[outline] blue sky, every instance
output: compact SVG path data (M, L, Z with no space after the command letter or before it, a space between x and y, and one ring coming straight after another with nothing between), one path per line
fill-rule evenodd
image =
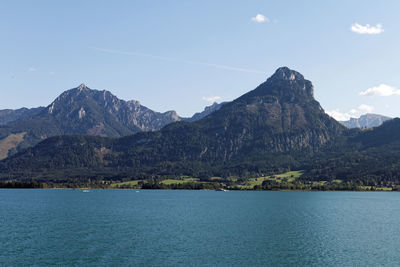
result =
M203 109L211 100L226 101L232 100L252 89L265 80L280 66L287 66L300 72L314 84L316 98L324 109L340 119L371 112L400 117L400 51L400 21L398 17L400 1L224 1L220 0L184 1L37 1L2 0L0 4L0 30L2 38L0 44L0 109L47 105L65 90L75 87L83 83L94 89L105 89L125 100L135 99L148 107L157 111L176 110L180 116L188 116Z

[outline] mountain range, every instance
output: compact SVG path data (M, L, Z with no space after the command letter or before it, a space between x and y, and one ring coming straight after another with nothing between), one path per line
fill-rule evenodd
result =
M392 119L392 118L385 116L377 114L367 114L363 115L358 118L351 118L347 121L341 121L339 122L348 128L367 128L376 127L382 125L382 123L388 120Z
M155 131L160 129L170 123L183 120L190 121L194 121L202 118L218 108L219 104L215 104L190 118L183 118L177 115L176 111L169 111L162 113L153 111L134 100L126 101L119 99L108 91L92 90L82 83L79 87L65 91L50 104L46 107L33 108L31 109L23 108L15 110L0 110L0 160L25 148L32 146L45 139L52 136L71 134L104 136L105 137L120 137L133 134L142 131Z
M58 135L73 134L92 135L108 137L120 137L133 134L142 131L156 131L173 122L180 121L194 122L203 118L218 110L229 102L215 103L207 107L201 112L195 113L192 117L188 118L179 117L175 111L170 111L162 113L153 111L134 100L126 101L119 99L108 91L93 90L82 84L78 87L66 91L46 107L0 110L0 160L23 149L34 145L48 137ZM349 128L367 128L379 126L390 117L374 114L366 114L357 119L353 117L348 121L339 122Z
M98 91L93 92L82 86L62 95L51 105L39 113L50 117L61 118L67 116L81 120L87 119L88 123L86 128L73 124L79 135L59 135L45 139L35 146L27 148L7 158L0 162L0 176L4 179L33 179L40 182L75 182L91 180L98 181L150 178L191 176L209 179L216 176L224 178L235 177L248 178L294 170L301 170L303 179L311 181L316 179L330 182L336 180L355 183L377 183L385 181L400 181L400 163L396 162L400 155L400 119L394 119L384 122L381 126L364 130L347 128L326 114L322 107L314 98L314 88L311 82L307 80L300 73L283 66L258 87L234 100L220 105L214 105L214 111L194 122L178 119L156 131L141 131L131 135L123 130L140 131L141 123L129 124L130 128L122 124L110 124L110 121L120 122L127 118L124 112L115 112L124 110L124 101L120 104L116 99L110 101L105 90L99 95ZM100 106L106 106L109 113L117 118L117 120L105 120L97 133L108 133L123 136L118 138L85 135L97 125L92 114ZM70 112L63 114L59 103L68 103ZM83 105L75 103L84 103L93 109L82 109ZM40 121L34 121L35 125L42 125ZM98 97L86 97L94 93ZM97 99L94 104L91 99ZM127 128L117 128L122 125Z

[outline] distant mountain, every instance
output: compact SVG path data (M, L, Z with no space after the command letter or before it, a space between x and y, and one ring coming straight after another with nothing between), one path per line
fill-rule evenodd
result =
M380 126L382 123L388 120L393 119L391 118L386 116L375 114L367 114L363 115L358 118L350 118L350 120L346 121L341 121L339 122L348 128L368 128Z
M199 120L203 118L220 109L223 105L227 103L227 102L218 103L214 102L212 105L208 106L206 106L204 110L201 112L196 113L190 118L183 119L186 121L190 121L191 122Z
M30 108L32 109L25 108L15 109L17 110L8 109L0 110L0 125L5 125L7 124L16 122L20 120L26 119L33 116L37 114L45 108L43 107L40 107L36 108Z
M270 78L255 89L231 102L225 104L218 110L195 122L181 122L171 123L159 131L139 133L117 139L75 136L62 136L50 138L39 144L1 162L0 172L7 173L11 170L14 174L23 175L27 173L36 177L113 177L130 177L158 175L190 175L194 176L225 175L255 175L298 168L309 156L321 150L328 144L343 136L346 128L326 114L320 105L314 98L312 84L299 73L284 67L279 69ZM72 116L84 119L88 111L77 105ZM57 115L57 108L50 106L46 111Z
M30 110L3 111L3 121L8 121L8 123L0 127L0 158L16 152L23 148L31 146L46 138L57 135L73 134L106 136L109 137L119 137L129 135L141 131L151 131L158 130L167 124L181 120L174 110L163 113L156 112L143 106L137 101L125 101L119 99L108 91L92 90L83 84L78 87L64 92L47 107Z

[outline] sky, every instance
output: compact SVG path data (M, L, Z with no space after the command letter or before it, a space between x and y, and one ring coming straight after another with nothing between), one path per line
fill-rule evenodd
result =
M189 116L215 101L230 101L251 90L271 76L278 67L285 66L300 72L314 84L315 97L326 111L337 119L343 120L371 112L395 117L400 115L400 25L399 19L400 1L342 1L338 0L268 1L201 0L195 1L146 0L140 1L89 1L43 1L1 0L0 5L0 109L27 107L47 106L61 93L82 83L93 89L108 90L123 100L138 100L144 105L156 111L176 110L180 116Z

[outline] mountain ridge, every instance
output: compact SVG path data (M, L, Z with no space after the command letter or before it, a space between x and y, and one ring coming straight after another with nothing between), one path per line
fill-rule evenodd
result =
M351 118L347 121L338 121L342 124L348 128L368 128L375 127L379 126L384 122L391 119L390 117L378 114L367 113L367 114L362 115L358 118Z
M86 137L56 137L50 138L33 147L2 161L2 170L26 170L30 168L31 173L35 173L35 165L46 166L46 170L51 172L65 170L74 174L81 168L86 169L79 175L100 172L113 173L113 177L124 174L130 176L158 174L189 175L199 174L206 175L220 175L252 173L265 173L277 170L287 170L299 167L304 156L319 152L327 144L334 141L347 131L345 127L326 114L318 102L313 98L313 84L298 73L287 68L280 68L268 79L255 89L224 105L218 110L195 122L178 121L167 125L159 131L139 133L117 139Z
M27 109L24 113L30 112L27 116L20 115L15 119L2 119L8 122L0 126L0 150L4 150L6 146L8 151L1 154L5 155L12 154L25 148L36 144L42 140L55 135L71 134L96 135L112 137L119 137L129 135L141 131L151 131L160 129L167 124L182 119L173 111L168 111L163 113L155 112L140 104L140 102L134 100L126 101L119 99L107 90L92 90L82 83L80 86L65 91L61 94L50 104L46 107L42 107L37 109ZM14 134L20 134L25 133L23 138L16 142L11 147L8 142L3 145L1 141ZM17 111L9 111L8 113L12 114L17 113ZM0 110L0 119L2 114Z
M45 108L45 107L30 108L22 107L24 108L14 109L6 109L0 110L0 126L9 124L17 122L17 121L31 117L35 115Z
M126 101L118 98L109 91L105 90L101 90L91 89L84 84L82 84L77 87L67 90L62 93L46 107L0 110L0 150L4 152L0 154L0 159L5 158L5 155L12 154L23 149L36 144L41 140L52 136L66 134L83 134L113 137L119 137L129 135L141 131L153 131L158 130L170 123L177 121L188 121L192 122L202 119L220 108L225 102L219 104L215 103L210 106L206 106L202 112L195 113L192 117L188 118L180 117L175 111L157 112L150 109L144 106L137 100L130 100ZM94 112L96 117L90 117L90 122L85 124L85 117L90 114L87 112L88 106L99 105ZM16 135L24 137L17 142L10 143L6 141ZM92 100L90 104L86 102Z

